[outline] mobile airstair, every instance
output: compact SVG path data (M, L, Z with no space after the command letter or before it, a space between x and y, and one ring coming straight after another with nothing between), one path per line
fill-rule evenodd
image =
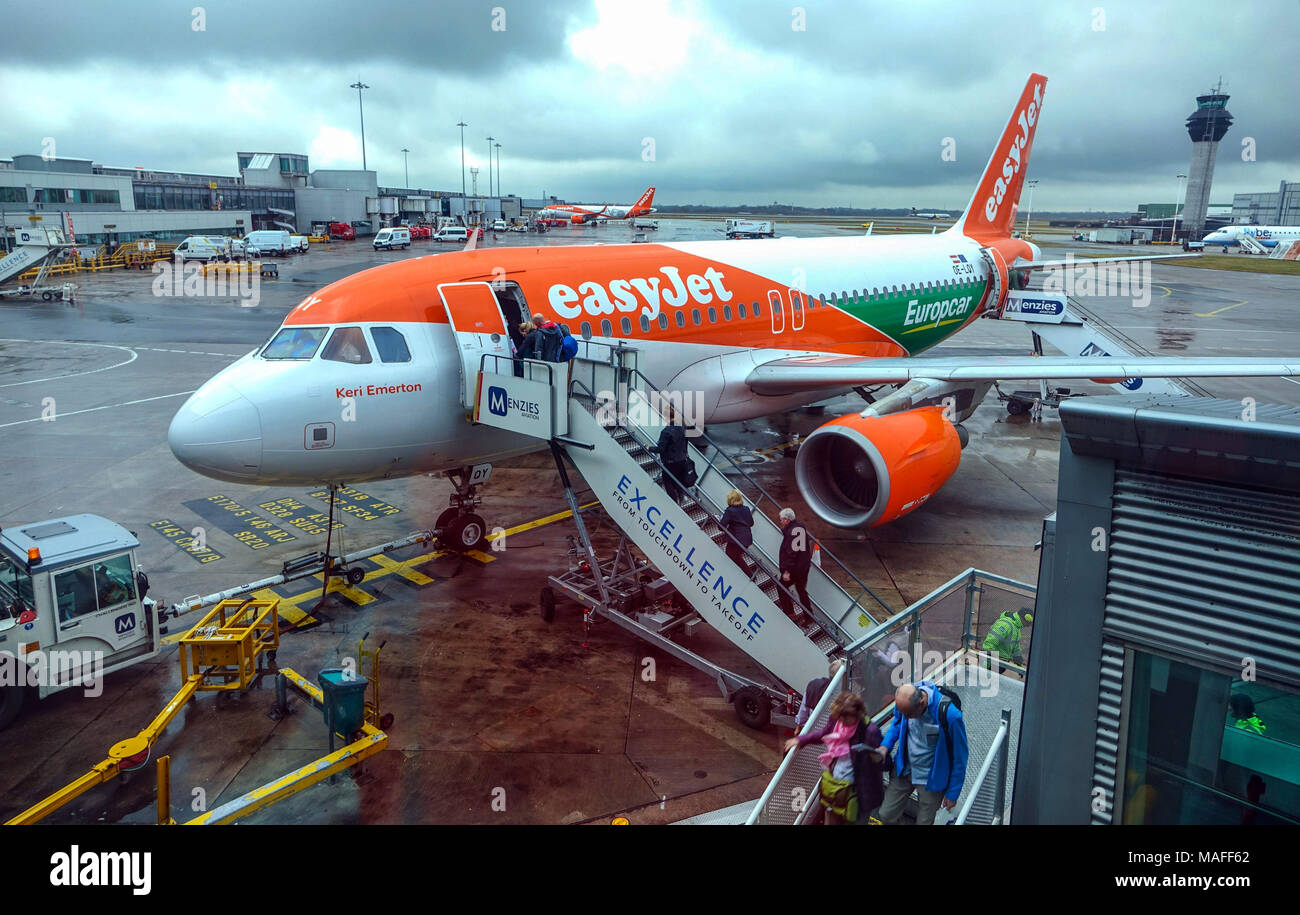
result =
M672 396L658 390L638 369L636 349L585 342L570 364L513 360L500 306L488 283L462 283L439 286L462 356L462 398L474 421L548 441L577 527L568 571L551 577L540 598L544 617L552 613L557 598L569 598L584 607L584 620L607 619L713 677L746 724L789 723L806 683L826 674L827 662L893 612L836 558L809 537L807 548L821 558L809 569L807 614L788 617L778 606L782 590L778 558L783 533L775 518L781 505L703 433L687 438L697 478L679 503L669 498L663 484L667 471L649 447L657 442ZM674 641L674 636L691 633L702 623L713 628L755 663L762 674L731 671ZM598 556L569 476L569 464L578 470L621 535L612 556ZM729 535L717 524L731 489L739 489L754 518L753 545L745 550L748 568L743 570L726 555ZM797 595L789 594L793 608L801 605Z
M1042 356L1044 339L1067 356L1122 358L1128 356L1150 357L1154 354L1088 309L1076 297L1034 290L1010 291L1000 312L988 314L990 318L1023 323L1030 331L1034 353ZM1079 393L1040 379L1037 389L1020 389L1007 393L998 388L998 395L1012 415L1038 414L1043 406L1058 407L1062 401ZM1119 393L1141 392L1159 395L1209 397L1204 388L1187 378L1130 377L1116 380L1112 385Z
M0 259L0 284L34 268L38 270L37 275L31 282L0 290L0 299L7 297L28 297L40 294L45 301L63 297L70 292L69 284L51 285L46 283L50 268L58 255L72 246L64 241L60 230L40 228L19 229L14 232L16 245L13 252Z

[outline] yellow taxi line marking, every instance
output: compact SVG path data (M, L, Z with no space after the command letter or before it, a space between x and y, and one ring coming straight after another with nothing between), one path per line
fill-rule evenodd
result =
M368 573L365 580L391 573L395 573L408 580L418 585L428 585L435 580L409 567L409 561L399 563L382 554L378 554L369 558L381 567L381 571Z
M569 518L573 515L569 509L542 518L520 524L500 532L489 534L486 539L490 541L507 536L536 528ZM585 509L599 504L599 500L594 500L579 507Z
M1222 312L1247 304L1248 300L1244 300L1237 303L1206 313L1195 313L1195 316L1202 317L1209 317L1214 316Z
M1169 297L1172 293L1172 288L1165 286L1156 284L1155 288L1162 289L1165 291L1161 297Z

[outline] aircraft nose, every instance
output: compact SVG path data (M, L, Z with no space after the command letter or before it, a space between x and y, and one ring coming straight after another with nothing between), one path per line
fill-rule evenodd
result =
M262 437L260 416L255 406L230 384L222 381L210 381L191 396L173 418L168 431L168 444L177 459L191 469L207 476L232 482L243 482L256 479L262 463Z

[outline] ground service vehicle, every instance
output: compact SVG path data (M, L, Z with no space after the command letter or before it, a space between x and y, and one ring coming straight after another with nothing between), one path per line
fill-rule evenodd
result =
M249 256L259 255L260 256L271 255L283 257L292 252L295 248L289 232L284 230L258 230L248 234L245 240Z
M727 238L761 238L774 236L774 223L769 220L727 219L725 231Z
M213 262L218 260L229 261L232 256L232 245L231 240L223 237L209 236L189 236L176 247L174 254L185 260L199 260L207 262Z
M440 242L458 242L463 243L468 240L468 230L463 227L448 226L439 230L434 236L434 240Z
M333 222L329 224L328 233L330 237L345 240L355 240L356 233L353 227L347 223L337 222Z
M134 534L112 521L87 513L9 526L0 531L0 666L0 724L0 729L11 723L27 701L79 686L91 696L99 694L101 675L156 657L161 647L157 604L145 596L149 582L136 564L135 551L140 545Z
M372 243L376 250L409 247L411 239L410 229L403 227L387 227L380 230L376 235Z

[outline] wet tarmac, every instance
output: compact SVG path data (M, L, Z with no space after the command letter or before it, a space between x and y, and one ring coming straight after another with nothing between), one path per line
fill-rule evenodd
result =
M415 548L367 563L364 582L329 595L318 611L319 578L277 589L287 624L313 615L322 625L284 634L278 661L309 676L355 657L361 636L383 642L383 707L395 715L388 749L367 761L359 779L343 775L254 816L253 823L601 823L622 812L634 822L668 822L756 797L779 762L780 732L743 727L711 679L605 623L585 633L578 607L562 603L552 623L542 621L536 599L548 575L564 570L570 519L533 524L566 508L553 467L539 458L496 468L481 511L490 526L507 530L506 549L462 558ZM166 426L185 397L211 375L269 337L290 308L319 285L374 264L437 249L426 241L405 252L375 253L363 241L319 246L262 284L255 308L232 296L194 299L152 296L150 275L132 271L79 277L77 303L0 304L0 526L84 511L104 515L137 532L153 598L169 602L273 574L289 558L324 548L322 492L217 483L181 467L166 447ZM972 566L1033 583L1042 518L1054 508L1060 424L1050 410L1039 423L1011 416L991 396L967 424L972 436L959 471L923 509L863 536L812 523L813 534L897 610ZM1296 356L1300 350L1296 279L1156 265L1150 305L1136 309L1128 299L1086 299L1088 306L1154 353ZM0 739L0 818L8 818L84 772L114 743L143 728L181 684L173 645L152 662L109 676L98 699L70 690L28 708ZM203 693L182 712L154 749L172 757L173 816L182 820L324 754L326 735L318 713L303 708L283 721L268 718L273 693L263 688L229 701ZM446 480L421 478L358 485L347 497L333 550L351 551L432 526L452 490ZM799 508L790 443L855 404L848 396L807 411L709 430L775 495ZM51 818L52 823L153 822L153 766L90 791ZM944 350L1016 354L1030 346L1023 326L980 320ZM1296 404L1300 389L1285 380L1203 381L1215 395ZM267 519L293 539L253 544L223 514L233 502ZM628 227L612 226L510 238L500 242L628 241ZM701 627L688 647L743 671L747 663L721 637ZM173 541L198 526L219 559L202 564ZM707 222L661 220L660 237L713 237ZM612 542L612 524L603 523L597 542ZM655 658L655 679L644 679L645 658ZM825 227L799 225L799 233L828 234Z

